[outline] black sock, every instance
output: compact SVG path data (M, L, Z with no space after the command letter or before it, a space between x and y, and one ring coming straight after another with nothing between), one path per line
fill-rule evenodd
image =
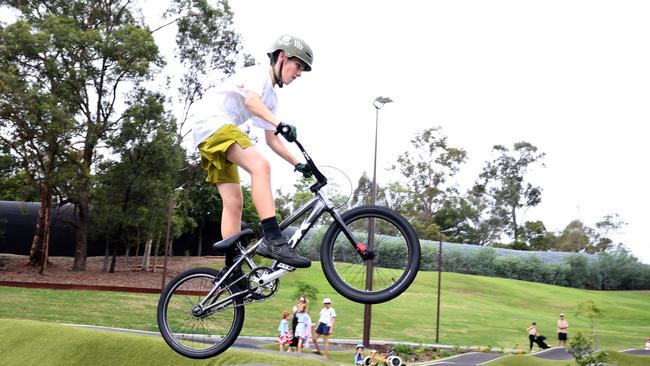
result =
M274 217L269 217L261 221L261 225L264 233L265 238L269 240L274 240L279 238L282 236L277 219Z

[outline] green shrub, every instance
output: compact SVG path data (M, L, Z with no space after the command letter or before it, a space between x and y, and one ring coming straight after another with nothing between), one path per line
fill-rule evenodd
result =
M570 347L568 351L575 359L577 364L580 366L595 365L599 365L607 362L607 352L598 352L594 353L593 346L593 342L592 338L584 335L579 330L572 338L570 342Z
M298 281L296 290L294 293L294 298L297 299L301 296L305 296L311 302L315 301L318 297L319 290L315 287L307 283L302 281Z

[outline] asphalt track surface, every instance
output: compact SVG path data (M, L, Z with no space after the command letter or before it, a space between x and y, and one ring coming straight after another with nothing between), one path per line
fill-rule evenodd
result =
M534 354L530 354L530 356L548 360L568 360L574 357L568 352L566 348L562 347L554 347Z
M508 356L508 354L499 354L480 352L469 352L440 360L425 365L428 366L479 366L502 357ZM242 349L265 353L276 353L278 351L263 349L262 346L275 343L273 338L268 338L246 337L240 336L232 347ZM528 356L549 360L559 361L572 359L573 358L566 348L562 347L554 347L546 350L531 354ZM70 326L99 329L107 331L132 333L159 337L161 335L157 332L143 331L136 331L128 329L72 324L65 324ZM620 352L633 355L650 357L650 350L636 349L628 349ZM285 353L288 355L299 357L321 358L322 356L317 355L293 353ZM336 350L345 349L334 344L330 343L330 350ZM269 364L257 364L235 365L238 366L265 366Z
M497 354L477 352L469 352L442 360L427 364L433 366L433 365L440 366L444 365L453 366L473 366L480 365L499 358L508 356L504 354Z
M633 355L644 356L650 356L650 350L646 349L647 350L637 349L631 349L629 350L625 350L620 352Z

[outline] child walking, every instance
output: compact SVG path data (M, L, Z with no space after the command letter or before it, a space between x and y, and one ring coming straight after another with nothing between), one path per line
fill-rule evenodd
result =
M284 346L291 343L292 336L289 330L289 326L288 319L290 313L287 311L282 312L282 318L279 324L278 328L279 336L278 335L279 351L284 353Z

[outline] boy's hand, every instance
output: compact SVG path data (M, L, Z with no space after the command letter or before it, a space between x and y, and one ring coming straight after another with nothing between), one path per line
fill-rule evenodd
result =
M313 174L309 165L302 163L297 163L295 166L295 167L294 171L298 171L298 172L302 173L305 178L310 178Z
M281 122L277 126L276 130L276 134L280 134L289 142L295 142L297 138L297 130L295 126Z

